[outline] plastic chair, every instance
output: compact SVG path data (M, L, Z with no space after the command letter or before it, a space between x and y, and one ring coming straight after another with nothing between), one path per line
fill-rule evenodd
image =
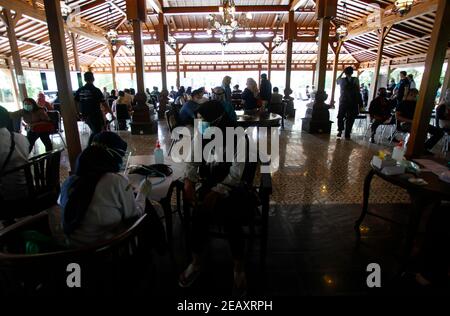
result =
M179 125L178 122L178 115L179 113L177 109L176 108L172 108L172 109L166 111L165 114L166 120L168 125L169 131L171 135L175 128ZM168 154L169 156L174 145L178 140L179 139L172 139L171 142L171 144L169 148Z

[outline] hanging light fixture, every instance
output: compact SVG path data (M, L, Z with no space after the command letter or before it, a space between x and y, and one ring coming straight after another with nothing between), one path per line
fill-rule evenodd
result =
M176 48L176 42L177 42L175 38L174 37L169 35L168 38L168 43L170 47L175 48Z
M337 21L337 23L340 23L339 27L336 30L336 34L340 40L342 40L348 35L347 20L347 5L345 1L343 3L343 17L341 21Z
M109 42L113 45L114 45L117 43L118 35L117 31L113 28L111 26L110 21L110 17L112 13L111 3L109 5L108 23L109 29L107 33L106 32L106 37Z
M398 0L394 2L395 8L395 12L396 12L401 16L402 16L408 13L411 9L414 3L414 0Z
M252 19L251 13L243 14L242 13L240 17L236 18L236 8L234 0L222 0L222 4L219 8L219 14L212 14L207 17L208 23L209 23L207 31L208 34L212 34L213 29L214 30L220 33L220 38L221 44L225 46L233 36L234 32L241 27L245 27Z
M131 50L133 49L134 45L134 41L130 38L128 38L125 43L126 47Z
M280 46L284 41L283 37L282 36L278 34L279 27L281 22L281 18L280 15L277 15L277 24L275 32L275 35L273 39L273 45L276 47Z
M72 12L72 8L65 2L67 1L60 1L61 12L62 18L63 16L64 21L68 21L67 20L69 16Z

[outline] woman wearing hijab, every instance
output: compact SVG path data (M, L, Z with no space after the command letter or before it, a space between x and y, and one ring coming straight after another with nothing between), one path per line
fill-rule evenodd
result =
M101 132L94 137L91 145L84 150L79 156L75 173L64 182L58 202L62 209L62 225L69 246L82 246L109 239L127 227L127 220L138 217L144 214L146 196L150 190L145 180L141 183L138 195L134 197L133 190L127 178L119 173L128 144L116 134L112 132Z
M37 102L38 106L42 107L43 108L47 111L49 111L54 110L53 105L52 105L47 101L46 100L45 94L42 92L41 91L38 95Z
M246 83L246 87L243 92L242 94L242 98L244 102L244 110L256 110L258 107L258 102L259 92L256 81L252 78L248 78Z
M50 137L50 133L54 130L54 126L46 112L46 110L38 105L34 99L30 98L26 98L23 102L23 109L15 112L11 113L11 118L16 119L22 118L26 125L27 135L29 143L29 153L32 150L37 139L41 139L44 145L47 152L52 150L53 146Z

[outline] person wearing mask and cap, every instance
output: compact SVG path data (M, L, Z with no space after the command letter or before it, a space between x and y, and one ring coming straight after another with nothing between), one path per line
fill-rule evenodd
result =
M233 79L229 76L225 76L222 81L222 86L221 86L225 92L225 100L229 101L230 102L232 101L232 97L231 84L231 79Z
M222 224L227 235L234 263L234 279L233 294L237 296L244 294L247 286L246 276L244 268L244 257L245 241L243 237L242 227L245 222L251 219L254 200L246 193L245 188L253 182L251 169L256 167L251 163L238 161L235 156L234 162L225 162L226 152L231 149L223 145L223 158L211 163L211 155L218 154L210 152L209 156L203 157L202 162L191 162L187 163L185 171L184 189L186 202L192 205L196 205L193 212L191 234L192 256L193 260L179 277L179 286L188 287L193 284L200 274L203 265L202 256L208 236L208 226L218 220ZM202 123L200 133L205 133L207 126L220 129L224 136L226 127L234 127L235 123L229 120L228 116L220 102L213 100L200 105L197 114ZM210 140L202 139L202 148L206 147ZM240 147L240 142L246 138L237 140L236 148ZM223 139L225 145L227 140ZM232 134L234 144L234 135Z
M74 174L63 183L58 201L61 211L61 217L62 225L66 239L67 247L79 247L110 239L127 227L127 220L139 217L144 214L146 200L152 188L146 180L142 181L135 198L132 187L127 178L120 174L127 147L127 143L114 132L102 132L93 137L92 143L79 156Z
M340 87L339 109L337 119L338 117L338 132L337 136L338 138L342 137L342 133L345 129L345 138L350 139L352 128L356 117L359 113L359 109L363 107L363 102L360 91L360 86L358 78L352 77L353 71L353 67L349 66L344 69L343 73L341 73L337 80L337 83Z

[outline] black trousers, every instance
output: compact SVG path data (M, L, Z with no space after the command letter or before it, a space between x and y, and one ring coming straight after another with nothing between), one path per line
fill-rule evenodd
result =
M339 109L337 118L338 120L338 131L341 132L345 130L345 134L346 136L350 136L352 129L356 116L356 114L347 107L345 106L340 106Z
M27 138L29 142L29 152L31 152L37 139L41 139L41 140L44 145L47 152L53 150L53 145L50 138L50 134L48 133L38 133L30 131L27 134Z
M440 128L438 128L432 125L429 125L427 129L427 133L428 133L432 136L426 140L425 143L425 147L427 150L431 150L439 141L443 136L444 135L444 131ZM400 126L401 131L406 132L410 132L411 128L411 124L409 123L402 123Z
M88 144L91 144L93 137L97 134L103 131L105 127L105 122L102 114L100 113L94 113L96 114L92 114L88 115L85 121L91 130L91 133Z
M250 219L254 215L250 207L242 207L243 203L242 198L239 194L235 194L231 193L229 196L217 202L216 206L212 210L206 209L200 207L194 211L192 219L191 244L193 253L199 254L204 250L205 244L208 239L208 233L210 225L217 225L222 226L227 237L233 258L239 260L244 258L245 242L242 226L246 224Z

